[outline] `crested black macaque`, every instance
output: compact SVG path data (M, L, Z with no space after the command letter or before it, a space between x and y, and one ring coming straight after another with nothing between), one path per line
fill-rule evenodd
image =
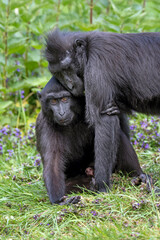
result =
M85 120L85 98L84 96L76 98L67 90L53 77L52 77L45 87L39 94L39 98L41 103L42 109L36 121L36 128L37 148L41 155L43 164L43 174L45 183L51 203L60 203L67 190L70 191L74 190L74 185L81 185L89 187L91 179L94 175L93 169L89 167L94 163L94 129L89 127ZM119 130L120 140L118 144L118 152L116 160L111 172L116 170L120 170L124 172L133 173L133 175L143 177L145 176L141 169L135 152L131 145L128 136L128 130L127 123L124 116L120 116L121 127ZM105 148L112 148L112 145L108 146L106 142ZM92 184L92 191L94 186Z
M106 185L110 188L110 177L112 173L113 166L115 165L118 148L120 123L118 115L112 115L105 114L108 106L112 114L112 104L116 104L121 112L128 113L132 110L143 113L150 114L160 114L160 33L131 33L125 34L98 32L69 32L67 33L56 30L49 33L46 39L46 45L45 56L49 63L49 69L51 73L55 75L64 86L67 89L75 96L82 96L85 90L86 108L86 118L90 126L94 127L95 137L94 143L95 159L95 180L99 191L106 192Z
M45 183L51 203L59 203L64 195L66 190L65 179L69 179L68 188L71 189L71 185L70 178L74 178L71 180L75 183L77 175L85 175L85 170L94 158L93 154L94 145L93 138L94 138L92 129L88 127L84 120L85 97L73 98L70 92L63 87L53 76L42 91L38 94L41 104L42 110L38 116L36 123L36 127L37 149L41 154L43 165L43 175Z

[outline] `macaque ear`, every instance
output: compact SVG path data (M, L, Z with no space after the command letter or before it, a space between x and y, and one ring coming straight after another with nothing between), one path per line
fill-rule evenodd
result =
M86 44L85 40L81 39L76 39L75 42L75 46L78 47L85 47L86 45Z
M39 91L38 90L37 95L37 96L40 101L41 97L41 92Z

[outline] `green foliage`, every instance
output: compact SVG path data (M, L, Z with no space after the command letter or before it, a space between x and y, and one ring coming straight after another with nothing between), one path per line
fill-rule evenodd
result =
M8 118L8 110L12 110L14 115L17 115L19 111L16 106L17 98L19 102L18 90L25 90L24 97L28 99L32 96L31 102L33 106L36 96L35 91L39 90L49 79L50 75L47 69L47 63L43 57L44 39L45 33L57 26L61 29L79 31L86 31L97 30L119 32L159 31L160 29L159 23L160 19L160 9L158 0L149 1L143 0L137 0L131 1L125 0L107 0L93 1L93 12L90 11L92 7L90 2L86 0L79 1L79 0L72 1L66 0L61 1L55 0L51 0L47 1L43 0L21 0L17 2L16 0L0 0L1 11L0 12L0 91L1 89L0 101L5 103L0 105L0 112L3 112Z

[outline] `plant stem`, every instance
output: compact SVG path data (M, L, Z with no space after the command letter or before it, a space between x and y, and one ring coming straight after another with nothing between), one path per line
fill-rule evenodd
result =
M28 50L29 36L29 28L30 22L28 22L27 26L26 39L26 45L25 58L25 63L26 63L28 62ZM27 78L28 76L28 69L26 65L26 64L25 64L26 76Z
M93 0L91 0L90 3L90 24L94 23L93 22Z
M143 3L142 7L143 7L144 10L146 5L146 0L144 0Z
M60 6L61 0L58 0L57 13L56 20L58 26L60 12Z
M4 44L5 46L4 51L5 59L5 63L3 71L4 72L3 81L3 87L7 88L6 87L7 71L6 72L8 57L8 26L9 12L10 8L9 10L10 0L8 2L8 4L6 8L6 20L5 25L4 40Z
M108 16L110 9L110 3L109 3L106 9L106 13Z

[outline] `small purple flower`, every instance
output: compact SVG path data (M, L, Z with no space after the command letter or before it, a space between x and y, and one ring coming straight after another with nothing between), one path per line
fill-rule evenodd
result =
M133 130L138 127L135 125L130 125L130 130Z
M135 145L139 144L138 143L135 139L134 144Z
M61 211L63 212L67 212L67 209L62 209Z
M139 133L137 134L138 138L142 138L143 136L143 134L141 133Z
M39 157L38 159L35 160L34 165L35 166L40 166L41 161Z
M8 152L10 157L12 157L13 153L14 153L13 150L7 150L7 152Z
M0 155L3 154L3 147L1 143L0 146Z
M29 127L30 125L30 128L34 128L33 129L35 128L35 124L34 123L30 123Z
M95 211L91 211L91 212L93 216L97 216L99 214Z
M9 81L9 78L6 78L6 85Z
M7 135L8 133L7 134L7 129L8 128L4 127L0 130L0 133L3 135Z
M144 121L143 121L140 123L142 128L147 128L148 126L148 122Z
M148 149L149 148L149 144L148 143L145 145L145 149Z
M21 138L21 132L18 128L14 128L16 129L13 131L13 133L17 138Z
M22 90L21 92L21 96L22 100L24 97L23 93L24 95L24 90Z
M20 69L18 68L15 70L18 72L20 72Z
M14 175L12 179L12 180L16 180L16 176Z
M39 215L35 215L32 217L36 220L41 216Z

